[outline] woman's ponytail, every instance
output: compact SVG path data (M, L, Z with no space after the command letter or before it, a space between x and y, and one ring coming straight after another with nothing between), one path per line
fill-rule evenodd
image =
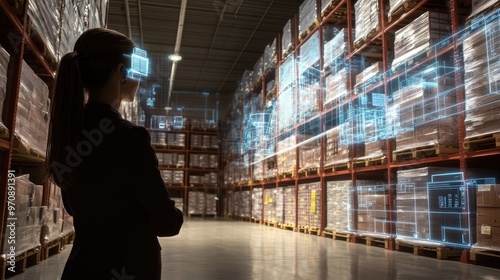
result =
M48 178L53 178L56 183L61 187L65 186L64 182L65 176L72 168L66 161L67 148L75 146L79 140L80 134L83 128L84 92L79 66L81 57L77 52L72 52L63 56L60 62L59 67L53 88L52 102L51 107L51 120L49 129L48 142L46 161L46 169Z

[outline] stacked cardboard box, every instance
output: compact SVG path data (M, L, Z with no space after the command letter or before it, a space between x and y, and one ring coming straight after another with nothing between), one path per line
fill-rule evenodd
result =
M4 234L4 254L10 253L9 249L12 243L9 243L9 236L15 237L15 255L18 255L26 251L41 245L40 241L40 237L42 225L46 224L46 218L49 216L47 207L42 205L43 187L36 185L29 181L29 175L24 175L15 178L15 184L13 186L15 194L12 198L8 198L8 201L15 203L13 209L8 209L5 216L9 219ZM53 230L57 231L58 237L60 236L62 228L62 207L59 212L60 216L55 215L51 217L59 222L60 227ZM10 228L9 225L15 222L15 227Z
M393 93L393 103L388 106L388 114L389 130L396 135L396 151L417 147L432 145L437 145L457 147L458 143L458 138L456 128L457 122L455 114L456 110L456 97L450 89L455 85L452 80L445 78L439 78L431 82L422 82L405 87Z
M263 217L265 221L268 221L272 223L276 222L276 197L277 191L274 187L270 189L265 189L264 192L264 199L263 203L264 217Z
M326 210L327 224L325 229L333 231L347 231L351 230L352 226L352 222L351 211L353 210L352 201L352 192L353 194L352 181L350 180L343 181L327 181L327 195Z
M317 12L318 9L316 0L306 0L299 6L299 27L298 25L299 33L299 39L306 36L308 33L308 31L318 23Z
M191 130L196 131L211 131L216 130L218 126L217 122L213 122L212 120L204 119L192 119L190 120L191 126ZM185 119L182 123L186 123ZM182 128L178 128L176 129L180 129Z
M282 188L284 188L284 212L285 210L284 219L284 223L291 225L296 225L296 195L295 186L287 186Z
M204 192L198 191L189 191L188 196L188 214L193 215L203 215L205 214L206 204L206 196Z
M356 75L355 95L356 94L358 94L365 93L371 85L378 82L382 80L382 75L384 72L383 66L382 62L376 62L362 71L362 72Z
M297 145L306 139L306 135L302 135L293 135L286 138L282 140L277 142L277 148L276 148L278 155L278 161L277 166L278 170L278 174L293 172L295 171L296 159L296 149Z
M498 124L498 116L500 112L500 87L499 83L500 77L497 69L500 69L500 64L499 60L500 54L500 48L496 41L500 32L500 26L498 20L480 29L467 37L463 42L465 81L466 117L465 121L466 131L466 138L475 137L498 132L500 131Z
M355 43L359 42L364 39L368 39L369 35L372 34L380 29L380 19L379 0L359 0L354 4L355 14L355 36L354 41Z
M213 169L217 169L218 167L218 155L206 154L190 154L189 167L192 168Z
M38 33L39 37L43 40L50 55L54 60L56 59L59 45L59 32L61 29L60 15L62 1L41 0L39 1L34 1L30 2L28 14L30 18L30 22L34 30Z
M396 233L399 238L412 238L422 240L430 240L430 232L429 199L427 187L428 182L432 182L432 176L436 174L449 173L458 171L457 169L433 167L425 167L421 168L404 170L398 170L397 175L396 198L396 208L397 214Z
M307 83L310 81L304 81L305 78L302 76L299 82L299 89L298 94L299 96L297 112L298 122L304 122L309 120L313 117L316 116L319 111L319 100L320 86L319 82L315 82L311 84Z
M500 185L496 184L482 184L478 185L476 202L477 204L477 214L476 231L477 243L473 246L478 247L496 250L500 250Z
M295 40L293 39L294 29L293 19L289 19L285 25L283 29L282 36L282 40L281 44L282 48L281 52L282 56L282 59L285 58L293 51L294 45Z
M6 94L7 78L7 70L10 58L10 56L8 52L0 46L0 116L2 115L4 102ZM0 127L5 128L1 117L0 117Z
M469 17L471 18L483 12L487 11L491 8L498 4L498 0L475 0L473 1L472 2L472 9L471 13Z
M324 166L327 167L336 164L343 163L349 161L349 145L346 143L341 143L340 139L341 125L327 131L326 136L327 141L326 142L326 151L325 155Z
M263 72L265 76L266 75L270 73L276 69L277 61L278 63L277 50L277 39L275 38L270 44L266 45L264 52L263 58L264 68Z
M348 74L346 69L343 68L338 71L327 76L326 78L326 82L324 103L325 105L330 104L334 104L339 103L343 101L347 98L349 93L348 88L349 88L348 83Z
M323 57L324 69L327 69L331 67L334 69L343 68L341 67L334 67L339 63L344 64L344 56L348 51L348 42L347 44L348 39L347 35L348 35L347 29L342 29L330 40L324 40L324 46ZM341 60L337 63L336 63L339 58ZM343 66L342 64L338 66Z
M392 63L392 69L395 69L402 65L409 62L413 58L428 51L434 52L442 46L438 45L450 37L451 33L450 14L428 11L409 24L395 32L394 55L394 59Z
M166 153L156 153L156 156L158 160L158 165L161 166L185 167L185 156L184 154Z
M297 212L298 226L303 226L317 228L321 227L321 189L319 181L314 183L299 184L298 195L298 210Z
M276 207L276 222L281 223L285 222L284 221L285 213L285 188L283 187L279 187L276 191L275 199Z
M232 216L232 217L236 217L237 216L236 207L237 201L236 203L236 198L239 193L237 192L232 191L228 191L228 194L226 199L227 207L226 214Z
M241 211L240 212L240 216L245 218L249 218L251 217L251 213L250 208L251 210L251 204L252 200L251 198L250 191L249 190L245 190L240 193L241 201L241 208L240 206Z
M299 171L314 168L320 168L321 151L320 140L316 139L317 140L310 141L300 146L299 147L299 164L298 169Z
M262 200L262 188L253 188L252 191L252 217L253 219L262 220L263 201Z
M357 209L358 211L358 231L386 234L390 232L390 224L388 207L389 205L389 190L387 185L362 185L357 187L358 205Z
M49 114L50 108L49 90L47 86L23 60L21 79L21 83L19 95L16 122L16 135L29 147L33 148L39 155L45 155L48 135Z

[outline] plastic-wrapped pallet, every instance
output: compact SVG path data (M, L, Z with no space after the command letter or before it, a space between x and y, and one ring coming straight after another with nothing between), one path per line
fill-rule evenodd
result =
M282 188L284 188L284 208L285 213L284 218L284 223L288 225L292 225L295 226L296 224L296 196L295 187L293 186L287 186Z
M201 149L202 147L202 135L197 134L193 134L192 136L191 134L191 149Z
M202 148L205 149L209 149L210 147L211 142L210 141L210 135L203 135L202 140Z
M69 213L67 213L66 209L63 208L63 215L62 230L62 234L64 235L74 232L74 223L73 216L69 215Z
M466 114L465 122L466 130L466 138L475 137L493 133L500 132L500 127L498 124L498 116L500 113L500 75L497 70L500 69L500 48L497 42L500 32L500 24L498 20L480 29L467 37L464 41L463 46L465 86Z
M476 0L472 1L472 10L470 16L469 15L470 18L475 16L485 11L487 11L492 7L493 7L498 4L499 1L497 0Z
M61 189L53 183L50 184L49 202L46 213L45 222L45 232L44 241L49 242L61 237L63 229L65 217L64 211L63 209L64 207L62 199Z
M161 170L161 174L162 178L165 183L173 183L173 171L171 170Z
M50 105L49 92L48 86L36 75L26 62L23 61L21 79L21 83L18 102L18 106L16 120L16 135L29 147L33 148L39 155L45 155L47 143Z
M321 206L321 186L319 182L314 182L316 183L310 183L309 186L309 190L310 202L308 216L309 223L308 226L310 227L319 229L321 226L321 215L322 211Z
M319 110L319 96L320 90L319 81L312 84L307 83L310 81L304 81L303 77L301 77L301 81L299 83L299 90L298 94L299 96L297 114L298 112L298 122L304 122L317 115L317 113Z
M343 163L349 161L349 145L345 143L341 143L340 138L341 125L329 130L326 134L326 140L327 138L326 147L326 151L325 155L324 166L327 167L336 164Z
M206 205L205 214L208 215L217 215L217 203L216 194L212 194L208 193L206 195Z
M283 29L282 36L282 45L281 43L282 49L281 53L282 55L282 59L285 58L293 51L294 47L293 32L294 32L293 25L293 19L289 19L285 25Z
M283 132L292 127L296 122L296 116L295 112L296 110L294 105L295 103L295 93L293 87L289 87L288 89L283 89L279 94L277 100L277 112L279 116L277 127L279 132Z
M254 65L253 71L252 82L252 88L257 87L262 80L264 71L264 59L262 55L261 57L259 57Z
M299 32L299 40L308 35L308 32L318 24L317 11L318 9L316 0L306 0L299 6L299 24L298 28Z
M327 105L332 104L339 103L346 99L349 93L348 88L348 74L346 69L342 67L338 72L330 74L326 78L326 82L324 104Z
M250 212L252 199L251 198L250 192L249 190L245 190L240 193L241 195L241 214L240 216L244 218L249 218L251 217L251 213Z
M319 168L320 162L319 162L321 154L320 142L318 138L317 140L310 141L303 145L299 146L299 164L298 169L299 171L304 170L315 168Z
M275 38L270 44L266 45L264 52L263 61L264 65L263 74L266 75L270 73L276 69L277 61L278 63L277 52L277 39Z
M305 135L292 135L282 140L277 142L278 164L277 162L278 174L282 174L292 172L294 172L295 168L296 160L295 156L296 154L296 148L295 150L296 145L300 143L305 140Z
M276 222L279 223L284 223L285 207L285 202L284 198L285 188L281 187L279 187L276 191L275 199L276 209Z
M188 194L188 214L191 215L204 215L205 213L205 207L206 197L204 192L196 191L190 191Z
M311 204L310 198L311 200L309 184L299 184L298 187L298 198L297 221L297 225L300 227L309 226L309 215Z
M195 185L199 185L201 184L201 180L200 176L196 175L189 175L189 183L191 186Z
M396 233L399 238L412 238L424 240L428 240L430 236L429 212L427 184L432 181L432 176L435 174L457 172L458 169L434 167L424 167L421 168L397 171L396 202L397 219L396 228Z
M356 94L360 94L364 92L369 86L382 80L382 76L384 72L383 66L382 62L376 62L362 71L360 74L356 75L356 79L355 92Z
M352 227L352 217L351 217L353 208L352 201L352 196L353 192L352 185L352 180L347 180L343 181L327 181L327 199L326 203L327 219L327 224L325 229L328 230L337 232L342 231L349 231Z
M319 31L315 31L299 48L298 69L299 74L302 74L307 71L312 72L313 76L315 73L315 78L319 80L320 73L319 64L320 58L320 40Z
M216 136L212 135L211 137L210 135L210 149L219 149L219 141L218 136Z
M44 42L45 45L50 55L55 62L57 56L59 41L59 32L61 28L60 22L61 0L56 1L52 0L39 0L37 1L31 1L28 6L29 6L28 14L30 18L30 22L34 30Z
M432 145L436 145L457 147L458 138L456 130L455 106L456 100L456 96L449 90L454 87L454 83L451 79L443 78L439 78L430 83L421 82L403 88L393 93L393 102L388 109L388 116L389 128L396 136L396 152L412 148Z
M208 167L212 169L218 169L218 159L219 159L218 155L209 155L208 158L209 160Z
M0 115L1 117L2 115L4 102L6 94L7 74L7 70L10 58L10 56L8 52L0 46ZM2 128L6 128L5 127L2 121L2 118L0 117L0 125Z
M378 0L359 0L354 4L355 14L355 35L354 42L355 44L365 39L370 39L370 35L380 30L380 16L379 5Z
M262 188L253 188L252 193L252 218L257 220L261 220L263 218L262 216L263 204L262 197L263 199L262 192Z
M322 16L326 16L326 14L332 10L337 4L341 2L341 0L321 0L321 14Z
M364 156L361 158L373 158L385 155L386 149L386 143L385 139L387 138L386 119L386 100L384 93L371 92L369 93L360 94L358 100L356 118L356 124L359 129L359 133L364 135Z
M265 156L266 155L255 155L254 161L255 159L256 163L252 165L253 167L253 180L259 181L264 179L264 166L262 160Z
M362 184L357 182L358 185L357 190L357 194L358 206L357 204L358 224L357 231L383 234L390 233L390 224L388 207L389 209L389 190L388 186L375 182L365 182Z
M276 222L276 195L277 191L274 187L270 189L265 189L264 192L264 199L263 203L264 217L263 216L264 221L267 221L272 223Z
M183 184L184 180L184 171L173 171L172 174L172 183L177 184Z
M331 68L336 69L343 68L345 61L342 57L347 54L348 50L348 34L347 29L341 29L337 35L333 39L329 40L324 40L324 48L323 53L324 53L323 57L324 69L328 69Z
M406 26L395 32L394 55L394 59L392 63L392 68L393 70L406 63L411 62L411 59L419 55L429 51L434 53L435 49L431 47L439 49L440 45L437 44L450 37L451 33L450 14L446 13L433 12L429 11L420 16L416 19Z

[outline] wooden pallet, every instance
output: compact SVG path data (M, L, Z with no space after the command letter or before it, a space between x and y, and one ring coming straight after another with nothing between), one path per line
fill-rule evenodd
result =
M278 227L282 229L294 231L295 227L296 226L292 223L280 223L279 222Z
M327 166L324 168L325 172L331 172L340 171L349 170L351 166L351 163L349 162L343 162L345 163L340 163Z
M411 241L405 241L396 239L395 243L395 247L396 251L413 253L414 255L431 257L442 260L447 260L454 259L459 260L462 255L464 250L462 249L446 247L438 245L430 245L424 242L420 243Z
M56 54L51 52L49 47L44 39L44 35L40 34L40 32L35 28L34 27L32 23L31 22L28 26L28 30L27 31L31 39L38 49L42 55L51 67L51 68L55 68L55 67L57 63ZM58 46L54 46L55 49ZM53 51L56 52L56 50Z
M8 139L10 135L9 132L9 131L0 121L0 138L4 139Z
M500 147L500 133L491 133L493 134L488 134L480 136L472 137L464 140L464 146L465 150L470 151L474 151L487 149Z
M388 250L392 247L391 245L394 241L394 237L388 236L380 236L360 235L356 235L355 237L356 243L359 243L364 244L368 246L375 246L384 248Z
M328 3L323 7L322 8L321 16L324 17L328 15L341 1L342 0L331 0L330 3Z
M15 264L14 268L9 261L9 259L2 258L2 262L4 262L5 267L5 276L7 277L21 273L25 272L26 268L39 264L42 261L41 256L41 246L36 247L19 254L15 258Z
M380 31L381 27L379 24L378 26L374 28L365 36L355 41L354 44L355 49L359 48L363 45L371 41L379 31Z
M255 218L251 218L251 222L260 224L261 220L262 219Z
M71 232L64 234L62 238L62 243L63 248L68 245L73 243L75 238L75 233L76 232L72 231Z
M264 225L275 227L277 227L277 225L278 225L276 221L268 220L264 220Z
M390 23L398 19L407 12L411 10L412 8L416 6L416 4L420 1L416 0L408 0L404 2L396 9L388 14L388 23Z
M278 175L279 180L280 179L282 179L293 178L294 176L294 172L285 172Z
M308 169L300 170L298 173L298 177L304 177L318 175L319 173L319 168L306 168Z
M356 234L351 232L337 231L324 230L322 234L326 237L330 237L334 240L341 240L349 242L355 238Z
M458 153L458 148L438 145L429 145L425 146L399 151L393 153L393 161L396 162L407 160L427 158L430 157L434 157L442 155L447 155L454 154Z
M20 161L28 161L43 162L45 159L45 155L42 154L38 152L28 145L18 137L14 137L13 148L13 153L12 157Z
M377 166L387 164L387 157L385 156L381 157L379 157L362 159L358 159L356 160L352 163L354 168L359 167L364 167Z
M308 26L308 28L299 34L299 41L301 41L309 36L312 32L319 24L318 20L316 20Z
M308 229L308 233L312 235L322 236L321 235L321 230L319 228L315 227L309 227Z
M500 250L489 249L481 248L476 248L472 247L470 251L470 261L475 264L495 267L499 268L500 266Z
M41 249L41 256L42 260L46 260L47 259L51 256L60 253L62 250L63 245L62 238L58 238L51 241L42 244Z

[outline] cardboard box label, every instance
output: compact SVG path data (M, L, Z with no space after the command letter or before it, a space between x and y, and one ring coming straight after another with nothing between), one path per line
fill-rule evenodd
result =
M491 226L485 225L481 225L481 234L486 235L491 235Z

